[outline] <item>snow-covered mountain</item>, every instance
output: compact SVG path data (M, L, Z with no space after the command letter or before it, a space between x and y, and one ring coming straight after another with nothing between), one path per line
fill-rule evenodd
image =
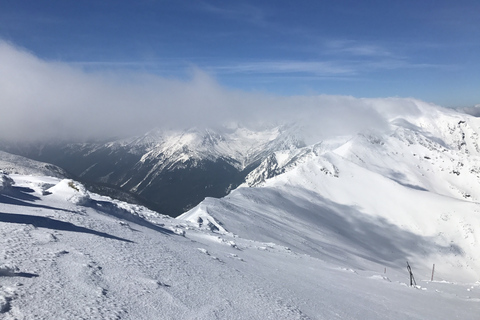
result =
M411 117L391 117L389 130L381 132L375 131L359 133L353 136L337 137L303 148L275 152L245 178L249 186L261 185L265 180L279 174L286 172L311 159L316 158L322 159L325 173L338 177L338 171L327 158L332 153L367 170L381 175L402 185L432 192L447 196L475 201L480 200L480 150L479 145L480 119L446 109L440 109L422 104L422 114Z
M280 244L321 259L338 259L342 263L366 259L393 267L403 267L406 260L413 261L426 280L433 264L437 266L436 276L447 281L478 281L480 277L480 204L480 152L479 147L480 119L467 115L417 102L418 112L413 116L390 116L388 130L364 132L352 136L338 137L299 149L274 152L246 177L246 183L223 199L207 199L179 218L203 225L207 221L241 237L245 235L255 240ZM354 264L354 268L364 268L363 262Z
M46 176L26 168L44 166L18 157L9 162L15 169L2 174L0 193L0 315L7 319L97 318L104 319L398 319L477 319L480 309L480 264L479 147L480 119L414 101L417 112L411 114L385 113L387 128L327 139L306 147L272 129L272 135L245 134L238 148L232 136L210 134L206 142L197 135L179 134L175 140L166 139L164 133L142 137L141 141L125 140L83 149L87 157L101 150L115 159L116 150L130 150L131 154L154 167L156 158L166 156L160 167L175 157L174 168L194 162L200 167L206 158L213 162L219 159L240 170L263 158L241 186L222 199L208 198L176 219L162 215L141 206L127 203L89 192L77 181ZM416 286L411 287L406 262L412 267Z
M84 181L113 186L140 196L151 207L163 213L175 216L197 204L207 196L222 197L243 182L246 175L265 158L275 151L293 149L304 146L295 126L272 126L259 130L255 130L235 125L215 130L207 129L193 129L185 131L165 130L153 130L142 136L103 143L63 144L50 144L23 146L6 144L3 149L38 160L56 164Z

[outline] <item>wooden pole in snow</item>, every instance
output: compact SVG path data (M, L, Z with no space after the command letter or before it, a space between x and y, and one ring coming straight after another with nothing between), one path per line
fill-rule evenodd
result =
M431 277L431 281L433 281L434 277L435 264L433 264L432 273Z

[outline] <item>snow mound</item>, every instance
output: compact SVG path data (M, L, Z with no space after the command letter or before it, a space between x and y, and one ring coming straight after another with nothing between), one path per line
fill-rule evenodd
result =
M196 225L200 228L215 232L218 232L224 234L228 232L222 225L221 223L216 220L209 214L206 206L198 206L176 218L182 220L188 221Z
M69 179L62 179L59 183L52 187L47 190L47 192L70 202L74 204L83 206L89 204L91 200L90 196L88 192L83 185L73 180Z
M2 173L0 173L0 192L2 192L9 189L14 183L14 182L9 176L9 175Z

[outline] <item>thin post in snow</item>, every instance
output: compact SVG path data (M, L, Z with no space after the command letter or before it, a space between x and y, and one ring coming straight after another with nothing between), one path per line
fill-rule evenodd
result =
M432 273L431 277L431 281L433 281L434 278L435 264L433 264Z
M416 282L414 278L413 273L409 264L407 260L407 269L409 273L410 279L410 286L416 285Z

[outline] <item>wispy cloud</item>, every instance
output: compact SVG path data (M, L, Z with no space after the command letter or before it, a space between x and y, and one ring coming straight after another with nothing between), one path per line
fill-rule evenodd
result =
M211 66L205 64L205 68L219 74L223 73L244 74L297 76L331 78L339 78L343 79L348 78L353 79L377 72L414 69L451 69L456 67L451 65L444 65L425 63L417 63L411 62L405 59L400 59L385 57L379 59L357 59L333 60L311 61L299 61L295 60L281 61L260 61L252 62L228 63Z
M232 19L249 23L256 25L263 26L267 25L266 13L261 8L247 3L237 2L222 2L222 5L216 5L206 2L201 2L198 4L200 9L204 11L225 19Z
M381 57L394 57L395 55L389 50L382 46L378 44L362 43L358 41L350 40L333 40L329 41L326 41L325 46L328 53L335 54L344 54L354 56L370 57L374 58Z
M385 60L374 61L370 61L363 64L365 69L374 70L388 70L411 69L429 69L448 70L452 70L458 68L457 66L453 65L438 64L426 63L419 63L411 62L407 60L393 59L383 59Z
M323 61L314 61L310 62L306 61L260 61L256 62L250 62L219 66L213 67L213 70L220 72L240 73L259 74L308 74L318 76L336 76L351 75L355 74L355 70L347 65L341 64L331 61L321 62Z

